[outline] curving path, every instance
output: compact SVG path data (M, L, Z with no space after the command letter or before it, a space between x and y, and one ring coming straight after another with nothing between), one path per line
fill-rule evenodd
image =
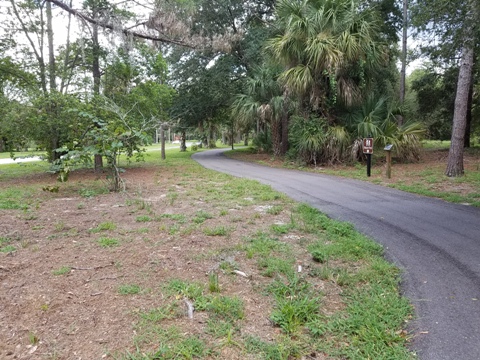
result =
M298 201L307 203L336 219L353 223L357 229L374 239L385 247L387 257L404 271L404 293L415 307L417 317L411 328L414 338L412 346L422 360L480 360L480 209L419 196L355 180L291 170L271 168L226 158L223 154L224 149L195 153L192 158L207 168L240 177L254 179L266 184Z

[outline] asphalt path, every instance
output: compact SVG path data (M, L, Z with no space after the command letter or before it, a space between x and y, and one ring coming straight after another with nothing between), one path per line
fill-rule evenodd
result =
M440 200L419 196L355 180L292 170L272 168L250 163L229 159L222 154L225 149L196 153L192 157L206 168L230 174L237 177L254 179L266 184L298 201L307 203L325 213L332 218L353 223L357 229L384 246L387 258L403 270L402 291L415 307L416 318L409 326L413 335L412 348L422 360L480 360L480 209L464 205L448 203Z

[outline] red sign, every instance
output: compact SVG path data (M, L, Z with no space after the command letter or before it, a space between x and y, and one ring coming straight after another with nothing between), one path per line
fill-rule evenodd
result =
M373 152L373 138L364 138L363 141L363 153L366 154L372 154Z

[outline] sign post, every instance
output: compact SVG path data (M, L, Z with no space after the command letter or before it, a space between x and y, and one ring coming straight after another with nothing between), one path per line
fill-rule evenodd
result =
M363 153L366 154L367 160L367 176L370 177L371 175L371 157L373 153L373 139L370 135L370 137L364 138L363 141Z
M386 163L387 167L386 174L388 179L392 178L391 177L391 152L393 145L389 144L383 149L386 151Z

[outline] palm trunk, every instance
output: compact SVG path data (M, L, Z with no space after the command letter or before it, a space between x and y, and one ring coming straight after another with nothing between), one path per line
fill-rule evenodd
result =
M281 156L281 131L280 126L281 122L276 119L272 119L271 122L272 145L273 151L273 155L277 157L277 156Z
M283 106L281 118L281 155L285 155L287 153L289 146L289 113L288 109L289 103L288 98L289 100L289 93L288 89L285 88L283 95Z

